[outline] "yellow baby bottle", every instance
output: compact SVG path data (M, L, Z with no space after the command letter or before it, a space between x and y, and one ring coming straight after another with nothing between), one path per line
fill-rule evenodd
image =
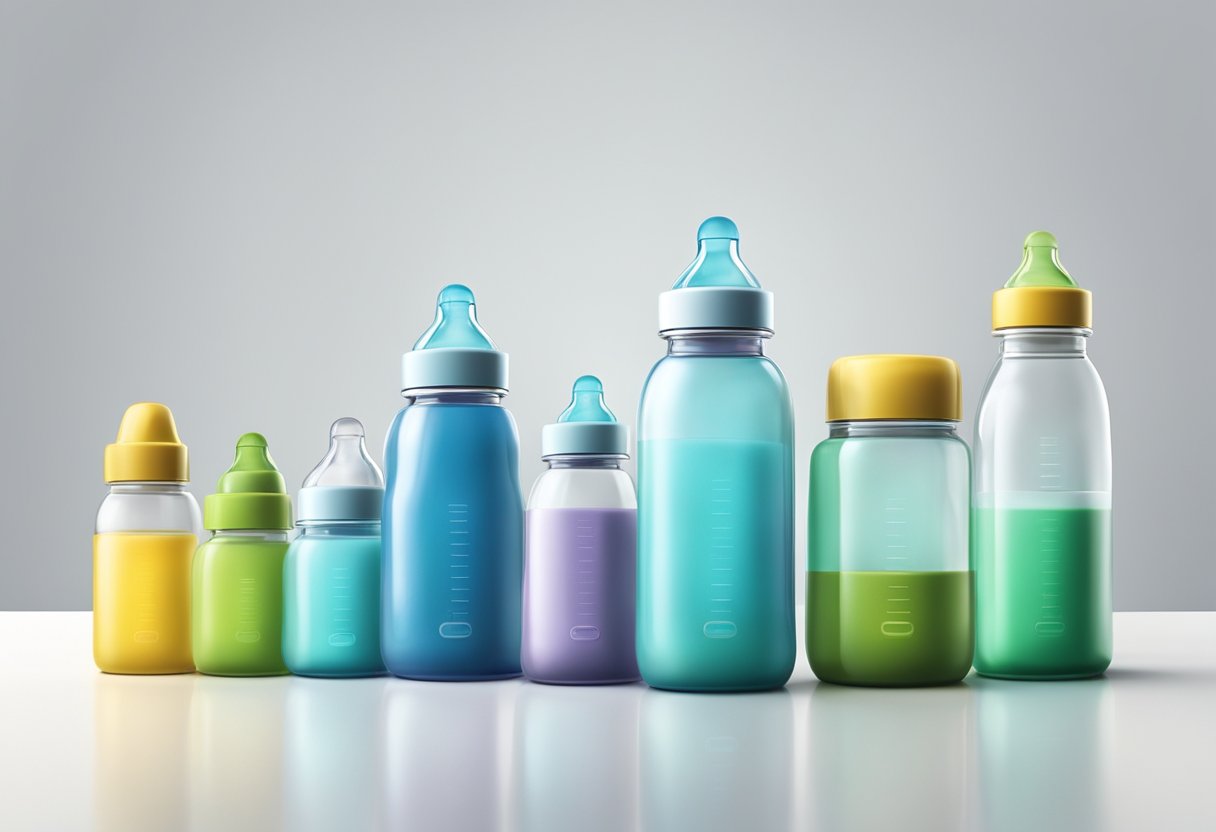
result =
M198 504L185 487L189 480L187 449L178 436L172 413L164 404L147 402L132 404L122 417L116 442L105 448L104 476L111 489L98 510L93 547L94 661L103 672L127 674L164 674L193 672L190 626L191 561L202 525Z

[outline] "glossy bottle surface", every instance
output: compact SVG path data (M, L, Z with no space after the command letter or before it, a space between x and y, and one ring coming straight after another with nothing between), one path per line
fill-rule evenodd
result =
M973 553L977 593L976 670L986 675L1026 679L1077 678L1103 673L1112 656L1112 585L1110 420L1105 390L1085 351L1087 329L1028 329L1003 331L1001 356L990 378L978 411L975 446L976 468Z
M524 597L522 668L530 680L560 684L597 684L636 681L639 677L635 655L635 624L637 511L632 481L614 462L568 461L543 473L534 487L527 512L527 555Z
M218 532L198 548L193 561L193 647L196 666L201 673L232 676L280 675L288 672L282 655L283 564L288 545L284 532Z
M496 394L451 392L417 397L399 413L389 431L386 446L386 489L383 517L382 652L387 669L397 676L447 681L503 678L520 675L521 596L523 575L523 504L518 477L518 438L514 421Z
M760 336L718 334L671 337L669 354L654 367L643 391L639 420L638 661L643 678L652 686L684 690L743 690L779 687L789 678L794 662L792 420L788 388L776 365L763 355Z
M952 423L900 422L856 422L833 425L832 437L820 443L812 454L808 521L807 652L813 671L822 680L844 684L875 685L927 685L959 681L970 671L973 646L973 578L969 568L970 459L966 445L956 437Z
M380 653L380 589L381 545L378 524L306 527L288 548L284 564L284 608L283 657L288 668L295 674L326 677L367 676L385 672Z

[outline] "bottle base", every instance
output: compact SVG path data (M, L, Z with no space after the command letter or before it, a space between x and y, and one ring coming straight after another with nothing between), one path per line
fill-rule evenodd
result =
M1108 668L1075 672L1059 673L1026 674L1022 673L1008 673L996 671L984 671L977 668L976 673L982 677L1014 681L1061 681L1091 679L1103 676Z
M109 675L123 675L136 676L159 675L176 675L191 674L195 672L196 668L192 665L188 667L164 668L153 668L155 669L105 667L97 665L99 671Z
M751 685L727 685L719 686L697 685L676 685L663 683L645 682L649 687L659 690L680 693L704 693L708 694L753 693L777 690L784 688L787 680L777 683L768 682Z
M469 675L435 675L400 673L389 669L388 674L401 679L414 681L433 682L465 682L498 681L523 677L522 671L515 671L501 674Z
M291 675L307 678L330 679L371 678L388 675L384 669L341 671L330 672L317 670L295 669L288 669Z
M817 677L819 682L834 685L846 687L879 688L915 688L946 687L961 684L966 675L959 677L954 677L943 679L913 680L867 680Z
M198 673L209 676L221 677L242 678L270 677L290 675L290 671L285 669L279 670L257 670L253 671L245 670L229 670L211 669L207 670L199 668Z
M534 683L555 686L605 686L633 684L642 681L640 676L600 679L575 679L545 678L524 674L527 681Z

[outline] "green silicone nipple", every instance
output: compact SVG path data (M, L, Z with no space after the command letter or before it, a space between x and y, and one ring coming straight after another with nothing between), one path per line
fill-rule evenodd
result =
M438 296L435 320L414 345L413 350L450 348L495 350L495 346L477 320L474 294L467 286L452 283L442 289Z
M1054 235L1046 231L1034 231L1025 238L1023 259L1018 269L1006 283L1004 288L1039 287L1077 287L1077 283L1059 262L1058 243Z
M604 399L602 382L592 374L578 377L573 386L571 402L558 418L558 423L579 422L606 422L615 423L617 420L615 416L607 407Z
M696 258L679 277L673 288L720 287L760 288L759 281L740 258L738 250L739 233L736 224L729 218L719 216L706 219L698 228L698 249Z
M231 467L220 477L217 488L218 494L260 493L265 494L286 494L285 482L270 456L266 439L259 433L246 433L239 438L236 449L236 457Z

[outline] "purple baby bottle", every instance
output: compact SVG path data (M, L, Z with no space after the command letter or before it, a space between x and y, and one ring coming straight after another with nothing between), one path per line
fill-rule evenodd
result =
M628 455L628 430L605 405L601 380L589 375L575 380L572 401L555 423L543 427L541 456L550 468L538 478L530 494L526 516L526 554L522 632L522 670L531 681L555 684L604 684L634 682L640 679L635 653L636 543L636 497L633 482L619 465Z

